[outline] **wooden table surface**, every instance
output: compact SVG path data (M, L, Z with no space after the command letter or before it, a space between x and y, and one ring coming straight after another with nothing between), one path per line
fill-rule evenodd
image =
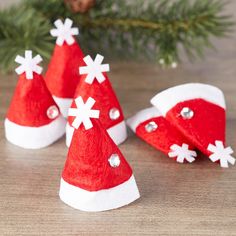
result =
M47 148L39 150L25 150L17 147L7 142L4 136L3 122L17 79L16 75L2 76L0 78L0 216L0 235L181 235L236 235L236 166L224 170L203 156L199 158L192 164L178 164L165 156L130 133L129 138L120 148L132 167L141 193L141 198L129 206L107 212L91 213L82 212L71 208L60 201L58 194L60 177L67 151L64 138ZM133 115L136 111L150 106L149 101L152 96L163 89L175 85L187 82L200 82L213 84L221 88L225 93L227 105L227 142L236 150L236 43L234 35L229 39L215 42L219 52L208 51L206 61L198 61L193 65L186 60L175 70L161 70L157 65L140 63L111 63L111 70L110 77L122 105L126 117ZM231 6L231 10L236 9L236 1Z

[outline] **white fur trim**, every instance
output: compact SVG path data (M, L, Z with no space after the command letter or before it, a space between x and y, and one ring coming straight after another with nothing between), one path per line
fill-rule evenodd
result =
M163 91L158 94L151 99L151 103L159 109L163 116L165 116L167 112L177 104L188 100L200 98L212 103L213 103L225 109L226 106L224 96L222 91L216 87L210 85L198 83L188 83L190 84L185 84L173 87Z
M22 126L12 122L8 119L5 119L5 134L8 141L14 144L23 148L30 149L39 149L48 146L57 140L61 137L62 137L65 132L65 128L66 122L62 115L59 116L59 117L48 124L40 127L34 127Z
M116 145L118 145L125 141L127 137L127 130L125 121L123 121L113 126L108 129L107 130L107 131L109 135L112 139Z
M107 130L107 131L109 135L115 143L117 145L118 145L125 141L127 137L127 132L126 125L124 121L123 121L108 129ZM74 128L67 123L66 128L66 146L69 147L71 142L74 131Z
M61 178L60 188L59 195L61 200L68 205L76 209L84 211L93 212L104 211L118 208L127 205L140 197L139 191L135 179L133 175L132 175L129 180L113 188L95 191L88 191L75 186L68 183Z
M53 98L54 100L57 104L58 105L63 116L66 118L68 117L68 111L71 105L73 99L67 98L63 98L57 97L53 95Z
M73 135L75 129L71 126L70 126L68 122L67 121L66 128L66 146L69 147L71 143Z
M128 119L127 120L126 122L129 127L134 131L132 132L136 132L136 129L139 125L147 120L152 118L161 116L161 114L158 110L158 109L154 107L150 107L142 110L138 112L133 116Z

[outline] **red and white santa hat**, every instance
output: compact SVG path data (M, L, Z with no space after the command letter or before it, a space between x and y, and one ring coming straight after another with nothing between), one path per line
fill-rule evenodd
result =
M75 97L79 96L79 95L86 99L89 97L93 97L96 101L95 108L100 110L100 119L99 117L101 123L107 131L110 136L117 145L125 141L127 137L127 131L122 110L118 100L115 93L112 88L111 84L108 77L106 73L109 71L109 64L102 64L104 57L98 54L97 53L94 62L90 56L87 56L83 59L87 66L80 67L79 70L82 76L75 93ZM73 119L73 115L69 114L68 121L66 128L66 143L68 147L71 141L74 130L72 124L71 119ZM76 103L72 103L71 108L75 107Z
M6 119L5 120L5 130L6 138L12 143L24 148L35 149L45 147L56 141L58 139L64 134L66 122L61 114L48 89L42 76L41 77L42 68L37 64L43 60L39 55L32 57L32 51L28 50L25 53L25 57L17 56L15 61L21 65L16 68L16 73L20 75L10 106L8 110Z
M45 78L47 86L52 94L54 99L58 105L64 117L67 117L68 110L71 104L74 94L77 85L80 79L78 68L84 64L83 59L84 56L82 51L75 39L74 36L79 34L78 28L72 27L73 21L67 18L64 23L59 19L54 22L56 29L52 29L50 32L52 36L57 37L56 43L53 54L51 58Z
M211 161L215 162L219 160L221 167L228 167L229 163L233 165L235 164L235 160L231 155L234 151L229 147L225 147L225 125L226 121L225 102L224 96L221 90L213 86L205 84L195 83L190 83L170 88L156 95L151 101L151 102L171 124L175 126L189 142L209 157Z
M190 163L194 161L197 153L191 149L194 148L189 143L177 129L161 115L159 111L154 107L149 107L151 108L144 109L140 111L130 118L127 121L128 126L132 129L135 134L149 144L166 154L171 158L175 159L178 163L190 162Z
M62 201L74 208L85 211L103 211L118 208L128 204L132 202L140 197L138 189L131 168L120 151L117 146L112 140L98 119L90 119L99 117L99 110L92 109L95 102L94 98L89 97L85 103L81 97L75 98L75 104L77 104L77 108L70 108L69 112L75 116L72 124L75 129L65 165L62 175L59 195Z

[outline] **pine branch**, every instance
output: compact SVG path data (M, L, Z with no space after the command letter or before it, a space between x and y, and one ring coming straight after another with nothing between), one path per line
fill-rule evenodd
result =
M49 31L55 19L69 17L73 19L80 28L80 34L79 38L80 44L85 51L89 53L95 53L99 52L106 55L110 54L127 58L141 58L145 55L148 58L158 60L161 65L171 65L174 67L180 60L179 49L180 45L185 51L191 60L197 57L203 57L206 47L213 47L210 40L212 36L217 37L222 37L231 32L233 24L231 17L223 14L225 2L220 0L196 0L192 1L184 0L161 0L157 2L156 0L138 0L134 1L120 0L113 1L107 0L97 0L96 6L86 14L72 14L63 3L63 1L53 0L27 0L15 9L0 13L0 39L5 42L6 53L8 48L14 44L14 50L8 55L8 59L0 62L2 69L5 65L9 70L11 67L10 62L13 58L13 54L18 51L30 48L48 58L54 43L54 39L49 36ZM16 28L16 32L10 33L13 24ZM21 17L23 13L31 15L29 18ZM30 26L33 21L35 26ZM35 31L34 27L39 27ZM15 45L15 41L19 42Z
M2 72L7 72L12 70L15 66L14 60L17 54L23 54L26 49L30 49L37 53L41 54L45 58L49 58L53 47L53 41L48 32L51 28L50 22L43 17L37 12L33 9L28 9L14 7L4 12L0 12L0 57L1 59L0 64L0 68Z

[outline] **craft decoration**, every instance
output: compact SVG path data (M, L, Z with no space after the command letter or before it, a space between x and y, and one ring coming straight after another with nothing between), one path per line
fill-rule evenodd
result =
M171 158L175 159L178 163L190 162L190 163L194 161L197 154L193 149L192 145L189 145L189 143L175 127L165 119L155 107L149 107L151 108L144 109L140 111L130 118L127 121L128 126L132 129L135 134L149 144L158 150L160 150Z
M104 57L98 54L97 53L94 62L90 56L86 56L84 59L86 66L80 67L79 72L83 75L77 88L75 93L75 97L79 96L79 95L86 99L91 96L96 100L95 108L101 111L100 114L100 121L109 134L110 136L117 145L125 141L127 137L127 131L122 110L118 100L112 88L111 84L107 75L108 74L104 73L109 71L109 64L102 64ZM73 115L69 115L67 124L66 129L66 145L69 147L73 135L74 129L71 120L73 119ZM76 104L72 102L71 108L76 108Z
M213 86L205 84L195 83L186 84L177 86L168 89L156 95L151 101L151 102L171 124L175 126L179 131L184 136L188 139L190 143L196 147L206 155L209 156L210 160L214 162L218 161L222 167L228 167L230 164L235 165L235 159L231 155L234 151L229 147L225 147L225 126L226 120L225 107L226 109L224 96L221 90Z
M20 75L19 78L5 121L5 134L8 141L20 147L31 149L36 149L45 147L56 141L58 139L64 134L66 122L62 115L61 115L58 107L54 101L49 91L41 74L42 68L38 65L42 60L41 56L32 57L32 51L26 49L24 57L18 55L15 60L15 61L21 65L15 69L16 73Z
M78 68L84 65L83 57L84 57L83 53L80 47L73 36L80 34L78 28L72 27L73 21L67 18L64 23L59 19L54 22L56 29L52 29L50 32L52 36L57 37L56 44L45 76L45 80L48 87L60 109L64 117L67 117L69 107L70 107L76 88L81 76L79 74Z
M99 111L91 108L95 107L95 101L93 98L89 97L85 103L81 97L77 97L74 104L78 104L77 110L70 108L69 113L74 115L76 114L72 124L75 129L65 165L62 175L59 194L62 201L74 208L85 211L103 211L118 208L128 204L132 202L140 197L138 189L131 168L116 145L112 140L98 119Z

